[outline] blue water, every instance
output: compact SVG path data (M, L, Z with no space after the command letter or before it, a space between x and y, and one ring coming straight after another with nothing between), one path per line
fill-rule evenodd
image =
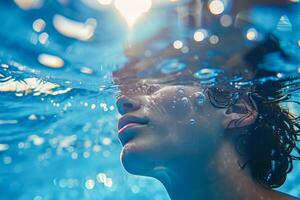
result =
M122 167L119 160L121 145L116 137L118 116L115 105L115 97L118 91L112 80L112 72L122 67L129 60L124 53L124 48L134 40L141 40L154 33L164 25L169 23L167 19L158 18L154 13L137 32L130 30L118 14L106 8L89 7L85 1L50 0L42 2L37 8L23 9L13 1L0 1L0 83L3 89L0 93L0 199L38 200L43 199L138 199L165 200L170 199L163 187L157 180L128 174ZM283 11L271 10L268 23L261 24L261 12L254 13L253 18L263 30L270 30L276 25L280 27L275 34L282 38L281 44L296 61L286 63L272 55L263 67L272 67L280 73L297 73L299 65L296 58L300 56L299 47L297 43L300 38L300 14L288 17L289 24L284 17L281 24L272 17L272 13L282 17ZM59 32L53 24L55 16L62 16L77 22L87 23L88 18L90 24L94 29L93 36L87 40L67 36ZM296 164L286 183L279 190L300 197L298 187L300 175L300 165ZM161 71L166 74L175 73L188 67L180 60L175 59L163 61ZM56 67L50 67L42 63L41 58L43 54L56 56ZM200 70L197 76L206 78L214 76L216 72L209 70ZM161 49L165 47L164 42L159 42L150 47L154 49ZM37 19L42 19L45 23L42 28L33 26ZM187 33L181 30L173 34L174 38ZM13 89L11 85L18 86L19 90ZM214 56L215 52L210 52L207 56Z

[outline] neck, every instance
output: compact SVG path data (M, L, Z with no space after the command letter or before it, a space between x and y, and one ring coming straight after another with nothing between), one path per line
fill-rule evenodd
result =
M199 162L195 161L182 165L174 164L167 168L165 167L158 167L155 171L154 177L160 180L163 184L172 200L197 200L208 199L212 200L227 199L235 200L248 199L260 199L265 196L270 191L255 183L250 174L247 168L241 169L238 164L238 157L235 151L230 144L224 143L219 149L217 154L210 159L207 166L200 168L199 166ZM266 200L269 198L264 198L262 199Z

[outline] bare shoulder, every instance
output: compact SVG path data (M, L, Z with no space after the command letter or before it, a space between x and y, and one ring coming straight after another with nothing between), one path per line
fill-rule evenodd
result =
M300 198L295 197L288 194L277 191L275 191L274 200L276 199L277 200L300 200Z

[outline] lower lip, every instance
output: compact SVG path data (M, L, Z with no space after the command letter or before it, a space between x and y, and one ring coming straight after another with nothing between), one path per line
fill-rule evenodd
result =
M120 134L126 130L126 129L137 126L145 125L146 124L134 123L131 123L127 124L120 129L118 130L118 134Z

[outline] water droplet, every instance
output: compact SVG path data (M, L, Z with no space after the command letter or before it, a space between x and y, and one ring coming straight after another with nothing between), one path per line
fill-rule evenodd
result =
M175 40L177 41L174 41L173 45L175 49L181 49L183 46L183 42L179 40Z
M196 105L199 106L203 105L203 104L205 101L205 96L202 92L198 92L195 94L196 98Z
M12 163L12 158L9 156L5 156L3 159L3 163L7 165Z
M207 37L208 33L205 29L201 29L197 30L194 34L194 40L197 42L201 42L202 41Z
M191 120L190 118L190 124L193 125L194 125L196 121L194 121L196 120L192 118Z
M219 41L219 37L215 35L212 35L209 39L210 43L213 44L217 44Z
M257 40L258 38L258 33L256 29L252 28L248 29L248 30L246 34L246 38L251 41Z
M28 118L30 120L37 120L37 116L35 114L31 114Z
M190 100L186 97L182 97L181 100L183 103L185 107L188 103L189 101Z
M183 95L184 93L184 88L182 87L177 90L177 95Z
M95 181L92 179L88 179L85 183L85 187L90 190L94 188L95 184Z

